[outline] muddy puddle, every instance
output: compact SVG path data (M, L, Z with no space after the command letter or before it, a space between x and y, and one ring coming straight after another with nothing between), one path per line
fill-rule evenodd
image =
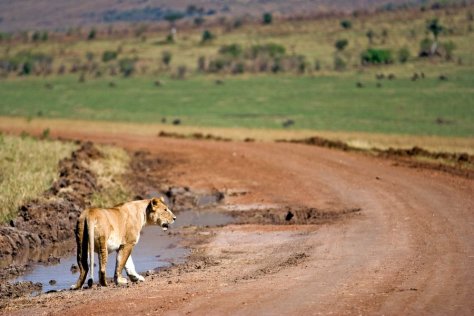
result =
M143 274L149 270L153 270L184 262L189 250L180 245L180 236L172 234L173 231L181 227L192 226L216 226L229 224L235 220L229 215L211 211L192 211L190 210L177 213L177 220L170 228L169 232L164 232L159 226L146 226L143 230L140 240L133 250L133 258L137 272ZM78 273L72 273L71 267L76 264L76 259L75 254L60 259L60 263L55 265L47 265L35 264L29 272L15 279L10 282L29 281L42 284L42 292L57 291L71 288L69 287L77 281ZM110 253L107 266L107 276L112 277L114 273L115 259L117 253ZM98 280L98 266L95 267L95 280ZM94 258L97 265L98 263L97 253ZM40 294L37 292L32 294L35 295Z

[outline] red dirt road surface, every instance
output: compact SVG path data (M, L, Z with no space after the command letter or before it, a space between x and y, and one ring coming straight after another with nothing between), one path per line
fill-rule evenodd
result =
M27 315L40 314L67 315L167 314L172 315L276 315L380 314L395 315L474 315L474 181L438 172L396 166L389 160L298 144L199 141L111 134L96 135L55 131L52 136L86 139L101 143L114 143L129 149L146 149L158 157L172 163L170 169L165 171L166 177L172 184L199 189L216 189L226 192L238 192L227 196L224 203L228 208L253 209L260 207L311 207L334 211L350 208L361 208L360 215L321 225L232 225L195 232L210 237L194 249L202 258L184 269L171 269L168 273L146 278L145 283L123 288L112 287L44 295L37 298L15 300L3 312L9 314Z

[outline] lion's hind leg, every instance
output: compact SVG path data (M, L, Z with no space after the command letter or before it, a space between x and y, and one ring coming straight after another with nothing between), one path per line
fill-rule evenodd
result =
M76 228L76 234L77 256L77 262L80 274L76 284L72 285L70 289L75 290L82 288L86 278L89 269L88 264L88 239L87 224L85 219L79 219Z
M106 269L107 263L108 253L105 236L101 236L97 239L99 239L99 253L98 251L99 257L99 282L101 286L107 286L106 275Z

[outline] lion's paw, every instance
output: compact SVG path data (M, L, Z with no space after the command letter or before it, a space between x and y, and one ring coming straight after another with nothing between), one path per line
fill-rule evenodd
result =
M130 280L133 282L141 282L145 281L145 278L142 276L138 274L134 275L129 275Z
M118 285L124 285L128 283L127 279L122 276L119 276L115 278L115 283Z

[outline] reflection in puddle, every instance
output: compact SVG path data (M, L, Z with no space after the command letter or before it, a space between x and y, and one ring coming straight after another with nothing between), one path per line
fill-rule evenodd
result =
M179 236L173 236L167 232L164 232L159 226L146 226L143 230L138 244L134 247L132 255L136 269L139 273L143 273L151 269L166 267L173 263L178 264L183 262L189 251L180 245L180 240ZM67 289L77 281L78 273L73 274L71 271L71 265L77 264L75 255L61 258L60 264L54 265L35 265L30 272L11 281L13 282L26 281L39 282L43 284L43 291ZM225 214L214 212L185 211L177 214L177 220L170 228L171 232L175 228L192 225L197 226L211 226L224 225L232 222L234 218ZM107 277L113 277L115 264L116 252L109 254L107 266ZM96 274L94 278L97 282L98 278L98 261L97 254L95 254L95 261L97 265L94 270ZM55 284L49 284L51 280L57 281Z

